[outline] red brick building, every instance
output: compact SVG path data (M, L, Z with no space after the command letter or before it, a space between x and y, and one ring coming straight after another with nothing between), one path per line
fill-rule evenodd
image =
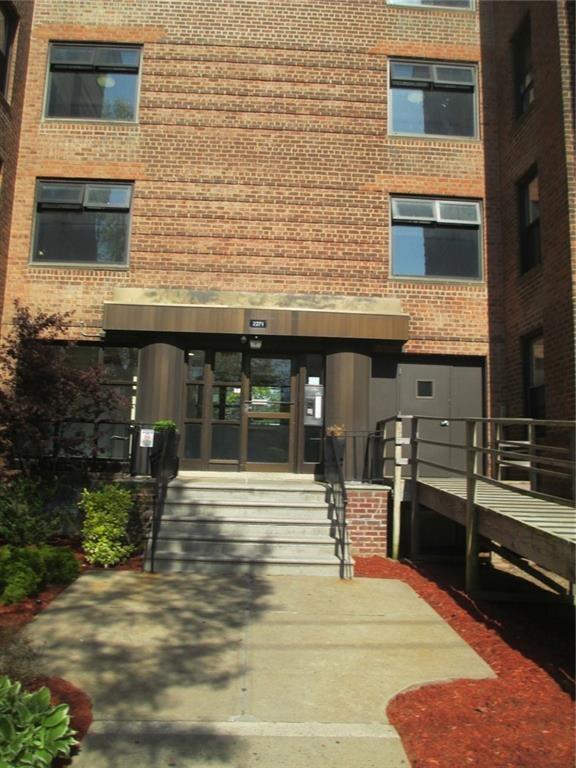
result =
M446 416L535 413L571 419L574 401L574 252L573 67L573 8L568 3L455 0L282 0L272 3L231 0L78 2L35 0L28 65L19 70L26 85L22 117L12 116L21 131L13 207L3 205L6 281L3 324L9 324L15 297L37 310L74 310L73 335L87 360L103 355L116 385L135 394L134 411L117 416L121 422L174 418L183 429L182 462L184 467L311 471L317 460L318 438L329 423L344 423L349 430L368 430L397 411ZM20 17L20 37L25 40L27 4L1 4ZM119 456L123 449L109 441L102 448Z

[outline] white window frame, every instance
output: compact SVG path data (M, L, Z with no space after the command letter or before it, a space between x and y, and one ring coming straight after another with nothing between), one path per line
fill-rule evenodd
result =
M387 92L387 106L388 135L393 136L411 137L425 141L429 139L462 142L476 142L480 140L479 116L478 71L478 64L432 60L416 60L397 57L390 57L388 61ZM474 134L469 136L423 133L398 132L393 130L392 85L392 64L405 64L430 66L432 73L432 82L436 82L440 85L447 85L447 82L436 81L436 67L446 67L466 69L471 71L473 75L473 83L467 87L473 87L473 112ZM429 80L420 82L431 82ZM458 83L452 86L457 87Z

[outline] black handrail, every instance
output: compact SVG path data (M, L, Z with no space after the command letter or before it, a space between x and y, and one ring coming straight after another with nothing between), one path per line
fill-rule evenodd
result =
M162 440L154 460L155 490L152 523L152 533L150 547L150 572L155 573L155 559L158 536L163 515L168 484L177 474L178 470L177 459L178 434L175 430L171 429L161 432Z
M329 503L334 512L334 521L337 531L337 552L340 562L340 577L345 578L352 578L350 552L348 537L346 513L348 500L343 470L344 454L344 440L329 434L325 439L324 462L324 477L329 489L330 497Z

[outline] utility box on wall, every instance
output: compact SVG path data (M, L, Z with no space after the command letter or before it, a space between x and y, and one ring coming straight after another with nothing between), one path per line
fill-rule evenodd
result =
M304 426L322 426L323 422L324 402L324 386L319 384L305 384L305 391L304 420Z

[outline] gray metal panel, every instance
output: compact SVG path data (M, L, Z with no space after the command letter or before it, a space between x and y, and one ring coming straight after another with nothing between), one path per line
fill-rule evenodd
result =
M450 412L450 365L443 365L402 361L398 368L398 376L400 411L403 413L434 417L438 417L438 421L421 421L419 427L420 438L445 442L450 442L450 426L442 426L442 422ZM433 446L422 446L420 450L421 457L443 464L450 465L450 449ZM432 383L432 397L417 397L417 387L419 381ZM447 473L425 465L421 465L419 474L424 477L441 476Z
M483 417L483 370L481 365L469 365L452 365L451 370L450 401L450 418ZM461 422L451 422L450 429L450 441L455 444L465 444L465 424ZM451 466L464 470L466 466L466 459L464 450L451 449L450 454Z

